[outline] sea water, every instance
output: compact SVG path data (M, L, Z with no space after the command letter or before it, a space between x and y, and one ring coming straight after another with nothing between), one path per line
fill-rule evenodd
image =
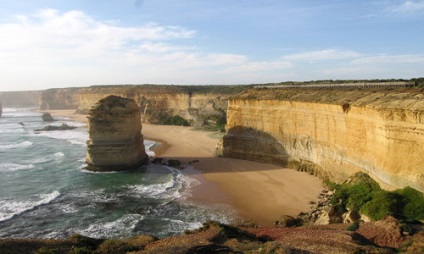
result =
M72 234L77 233L96 238L119 238L145 234L164 237L181 233L185 230L199 228L206 220L214 220L227 223L235 216L231 208L222 204L206 205L194 203L189 199L192 187L201 183L183 174L180 170L160 165L145 165L134 171L103 173L94 173L85 170L86 142L88 138L87 128L82 123L72 122L65 118L57 118L58 122L48 124L56 125L67 124L79 128L63 131L34 131L49 125L41 120L41 113L28 109L4 108L3 114L0 118L0 237L49 238L65 238ZM155 154L148 149L156 143L145 140L146 149L151 157Z

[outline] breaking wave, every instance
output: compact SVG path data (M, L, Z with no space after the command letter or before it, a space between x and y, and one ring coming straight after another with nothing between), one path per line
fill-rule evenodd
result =
M46 194L40 194L36 196L38 196L38 200L15 201L11 200L0 200L0 221L5 221L10 219L15 216L34 209L39 206L43 205L48 204L57 198L61 195L58 191L53 191L52 193Z

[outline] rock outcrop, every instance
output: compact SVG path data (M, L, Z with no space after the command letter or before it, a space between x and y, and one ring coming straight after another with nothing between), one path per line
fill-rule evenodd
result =
M100 171L117 171L133 169L147 162L147 155L143 143L143 137L141 133L141 129L140 110L136 103L132 100L116 96L109 96L99 101L91 110L88 117L89 121L89 139L87 143L87 151L86 160L89 170Z
M424 193L424 175L423 171L424 155L424 90L416 88L382 89L348 89L344 90L328 89L268 89L264 88L246 91L230 99L227 112L227 133L223 141L223 156L269 162L300 168L335 181L343 181L356 172L361 171L368 173L381 183L398 188L410 186Z
M39 129L35 129L35 131L57 131L72 130L78 128L74 126L70 126L66 124L61 124L63 125L57 126L49 125L43 128Z

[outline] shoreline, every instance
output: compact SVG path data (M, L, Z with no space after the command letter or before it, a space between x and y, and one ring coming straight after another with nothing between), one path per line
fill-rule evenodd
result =
M242 221L247 221L262 226L267 226L279 219L281 215L288 215L295 216L300 212L310 211L310 201L317 201L319 194L323 188L322 182L318 177L312 176L304 172L299 172L295 170L269 164L235 159L214 157L215 146L219 139L210 138L210 132L195 130L190 127L143 124L142 126L142 133L145 139L159 142L160 145L152 149L157 156L165 160L174 159L179 160L184 168L182 173L199 181L199 185L192 187L191 194L188 200L203 204L223 204L233 207ZM88 123L86 115L75 114L75 110L43 110L42 112L49 112L55 117L67 117L74 121Z

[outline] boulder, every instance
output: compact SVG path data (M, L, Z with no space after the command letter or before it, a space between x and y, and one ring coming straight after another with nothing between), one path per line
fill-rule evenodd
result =
M297 219L291 216L287 215L282 215L279 220L275 222L275 225L281 227L292 227L297 226L299 222L298 221Z
M86 161L88 165L87 169L95 171L118 171L134 169L148 162L148 157L145 151L141 129L141 120L139 107L134 100L112 95L97 102L90 111L88 116L89 124L89 139L87 143L87 150Z
M43 113L42 116L42 120L46 122L51 122L55 121L53 117L52 117L50 113Z

